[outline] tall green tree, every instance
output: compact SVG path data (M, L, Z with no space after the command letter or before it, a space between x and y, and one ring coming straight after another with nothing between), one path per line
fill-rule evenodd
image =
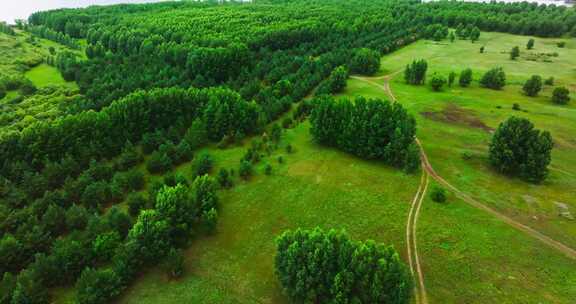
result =
M513 116L504 122L500 124L493 136L489 149L489 158L491 165L500 172L513 176L518 176L523 179L531 182L538 183L542 182L548 175L548 166L551 160L551 153L553 146L552 138L549 132L535 129L533 124L527 119Z
M538 95L542 88L542 80L541 76L537 75L533 75L530 79L527 80L523 86L523 90L526 95L529 96L533 97Z

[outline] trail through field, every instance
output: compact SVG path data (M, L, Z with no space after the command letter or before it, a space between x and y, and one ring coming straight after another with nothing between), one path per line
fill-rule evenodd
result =
M531 236L545 244L557 250L572 259L576 259L576 250L567 246L562 243L551 238L538 231L519 222L481 203L452 185L441 176L435 172L431 165L423 147L416 137L416 141L420 148L423 169L435 180L447 188L467 203L472 206L487 212L513 227ZM370 77L352 76L352 78L367 82L378 87L384 91L393 102L397 102L388 82L400 71L387 75L378 77ZM376 80L384 80L383 84L378 83ZM418 255L415 251L414 256ZM414 236L415 234L415 226L414 228ZM419 215L416 212L415 216Z
M409 265L412 275L416 278L418 283L415 287L415 298L417 304L426 304L428 303L426 291L417 248L417 240L416 236L417 222L421 206L427 190L429 180L427 171L423 170L422 172L420 184L412 202L408 217L408 221L406 227L406 236L407 250Z

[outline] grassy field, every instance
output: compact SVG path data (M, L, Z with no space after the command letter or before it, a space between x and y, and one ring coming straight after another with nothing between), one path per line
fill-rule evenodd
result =
M570 40L566 49L558 49L553 40L536 39L535 52L559 52L553 63L526 61L527 53L513 63L504 52L515 45L524 46L529 37L484 33L481 40L474 44L464 41L436 43L421 41L383 58L381 75L396 71L414 59L428 58L431 72L446 73L472 67L476 77L493 66L503 66L513 84L500 91L481 89L476 83L465 89L455 87L436 94L427 87L406 86L399 75L391 85L395 95L419 121L418 134L435 169L451 183L494 208L576 248L576 223L559 217L554 202L565 202L576 214L576 156L573 156L576 112L574 105L556 106L549 102L550 87L537 98L528 98L520 94L520 84L532 74L557 77L557 82L569 86L576 84L573 68L576 64L575 42ZM289 154L281 148L258 165L256 175L249 182L239 182L233 189L221 192L220 217L216 234L196 240L186 252L186 273L180 280L171 280L158 268L149 269L119 298L118 303L287 303L274 274L275 237L285 229L316 227L346 229L354 238L375 240L392 244L405 257L405 228L410 202L416 191L420 178L418 174L408 175L379 163L361 160L341 152L313 144L308 131L310 125L306 122L285 133L281 142L293 144L296 152ZM418 226L419 249L430 303L572 303L576 296L576 275L573 261L482 211L475 209L450 194L447 204L437 204L426 197ZM487 147L493 129L511 114L529 117L538 127L551 131L557 145L553 155L553 169L545 184L533 185L495 173L487 165ZM236 168L248 144L246 145L222 150L211 147L205 149L214 156L217 167ZM344 95L386 98L382 88L360 80L350 79ZM73 300L73 289L56 290L56 303L67 303ZM273 165L273 175L265 176L262 170L267 162ZM190 163L178 167L177 171L190 176ZM512 110L512 103L519 103L526 112ZM478 54L479 45L486 45L487 54ZM279 155L284 156L285 164L276 162ZM567 71L556 71L563 66Z
M25 73L25 77L29 79L38 87L42 87L52 85L63 86L71 88L79 88L75 82L66 82L61 75L57 68L56 68L44 63L34 67Z

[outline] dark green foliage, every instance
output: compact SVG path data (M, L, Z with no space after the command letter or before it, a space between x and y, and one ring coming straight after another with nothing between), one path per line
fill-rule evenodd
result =
M221 187L225 188L229 188L233 186L233 183L230 176L229 172L225 168L221 168L218 174L217 179L218 182Z
M566 44L566 42L562 41L561 42L557 42L557 46L560 48L564 48Z
M110 302L111 299L120 293L123 288L121 279L115 271L110 269L97 270L90 268L86 268L82 273L76 284L76 303L81 304L97 304Z
M529 50L533 49L535 42L535 40L531 38L532 39L529 39L527 43L526 48Z
M171 169L172 167L172 162L170 158L167 154L156 151L151 156L147 163L147 169L150 173L154 174L163 173Z
M252 175L253 171L253 167L251 162L244 160L242 160L240 164L239 171L238 171L241 178L245 180L249 179Z
M563 87L556 87L553 91L552 97L552 101L557 104L563 105L567 104L570 100L569 92L570 94L570 92L567 88Z
M123 239L128 233L128 232L132 226L132 221L130 217L118 206L114 206L109 209L105 216L106 219L110 228L118 233Z
M121 238L119 234L115 231L114 231L104 233L97 235L92 244L92 248L94 256L98 261L105 262L109 261L112 257L115 251L121 244Z
M534 75L529 79L527 80L523 86L523 90L526 95L532 97L534 97L538 95L542 88L542 78L538 75Z
M178 278L182 276L184 272L184 258L182 250L171 248L167 255L164 259L163 266L167 274L172 278Z
M480 53L484 53L485 51L485 46L481 46L480 49Z
M271 175L272 173L272 166L270 164L266 164L264 171L265 175Z
M355 50L354 54L350 61L349 66L352 73L362 74L367 75L373 75L379 70L380 66L380 54L376 51L366 48L362 48Z
M456 37L455 36L454 32L452 31L450 31L449 36L450 43L451 42L453 43Z
M489 157L491 165L500 172L513 176L518 176L523 179L531 182L538 183L544 180L548 173L547 167L551 160L551 151L553 146L553 142L549 132L537 130L530 121L524 118L510 117L508 120L500 124L493 136L489 150Z
M343 150L367 159L379 159L388 164L401 168L412 168L419 166L407 161L419 163L418 159L407 153L414 140L416 125L414 118L399 104L376 99L370 101L358 96L354 101L346 99L336 100L330 97L322 97L314 99L314 107L311 117L311 127L310 131L313 137L317 142L325 145L337 147Z
M26 78L25 78L20 85L19 90L21 95L26 96L28 96L34 94L37 90L36 86L29 80Z
M375 243L374 241L358 242L351 240L346 233L333 230L325 232L317 228L313 230L306 230L286 231L277 240L277 254L275 260L276 275L287 295L296 303L410 303L413 289L412 278L408 269L402 262L398 254L393 247Z
M444 86L447 82L446 78L444 76L437 74L433 74L429 82L432 89L432 90L437 92L442 90Z
M545 81L544 79L544 84L550 86L554 85L554 81L555 81L554 77L551 77L547 78Z
M122 171L126 170L133 167L142 162L143 158L141 154L131 142L128 142L123 149L118 159L116 164L118 169Z
M48 304L49 302L48 291L36 277L34 273L25 270L18 275L17 282L12 294L11 304Z
M0 275L4 275L4 273L9 272L14 272L18 270L22 266L24 262L23 258L24 258L23 254L25 249L24 245L17 239L13 235L9 234L5 234L0 240Z
M203 145L208 142L208 135L205 124L201 119L195 119L192 124L185 134L184 139L189 145L193 150Z
M0 21L0 32L3 33L10 35L12 35L12 36L16 34L14 30L13 30L11 26L9 26L6 22L2 21L1 23ZM0 303L2 303L1 301Z
M467 68L460 73L459 81L459 85L462 87L469 87L472 81L472 70L469 68Z
M131 193L127 198L128 211L131 216L136 217L137 217L140 211L144 209L146 209L147 204L148 206L148 202L146 199L142 194L138 193Z
M66 221L65 219L66 226L69 231L76 230L82 230L86 227L88 220L90 216L90 213L85 207L74 204L66 211Z
M520 51L518 46L514 46L516 47L513 47L510 53L510 59L515 60L520 56Z
M55 280L60 283L73 283L85 267L90 265L93 260L92 250L91 246L82 243L69 237L55 240L51 252L51 256L53 257L55 265L58 270Z
M480 81L480 85L483 87L498 90L502 89L506 84L506 76L503 70L504 69L497 67L499 68L494 68L486 72L483 76Z
M415 60L410 64L406 66L404 74L404 78L406 83L414 85L420 85L425 82L426 74L428 66L426 60L422 59L420 60Z
M448 86L451 88L454 83L456 79L457 75L455 72L451 71L449 74L448 79Z
M435 202L442 203L446 202L447 197L446 190L438 186L435 186L432 190L430 195L433 201Z
M210 233L211 233L215 232L217 225L218 217L218 213L216 209L214 208L209 209L211 210L203 211L202 214L202 222L206 231Z
M334 94L342 92L345 88L347 84L348 73L348 69L344 66L339 66L333 70L328 78L320 84L315 93L316 95L329 94Z
M436 41L440 41L444 39L448 36L449 32L449 28L440 24L433 24L428 26L424 29L424 30L422 34L422 38L428 39L432 39Z
M514 103L512 107L512 109L516 111L520 111L521 109L519 104L518 103Z
M478 41L481 34L481 33L478 27L473 27L471 31L470 32L470 39L473 44L476 41Z
M214 165L213 163L214 163L212 156L208 153L207 152L199 155L193 160L191 168L193 177L194 176L201 176L210 173Z

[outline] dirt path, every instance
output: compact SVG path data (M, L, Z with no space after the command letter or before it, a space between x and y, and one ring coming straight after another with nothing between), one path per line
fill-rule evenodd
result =
M555 249L572 259L576 259L576 250L567 246L562 243L551 238L534 229L516 221L509 217L485 205L474 199L451 184L438 174L434 170L430 163L426 154L419 140L416 137L416 141L420 148L423 168L432 178L450 190L467 203L472 206L487 212L513 227L533 237L545 244ZM355 76L351 77L374 85L382 89L391 100L396 102L397 100L390 88L389 80L400 71L398 71L385 76L374 78ZM381 84L375 81L375 79L380 79L384 80L384 84ZM417 213L414 215L417 217Z
M420 259L418 255L416 231L417 231L417 222L421 206L428 186L429 180L427 171L423 170L422 172L420 184L411 205L406 226L406 240L409 265L412 274L417 280L417 284L414 289L415 299L417 304L428 304L426 289L424 283L423 275L420 264Z

